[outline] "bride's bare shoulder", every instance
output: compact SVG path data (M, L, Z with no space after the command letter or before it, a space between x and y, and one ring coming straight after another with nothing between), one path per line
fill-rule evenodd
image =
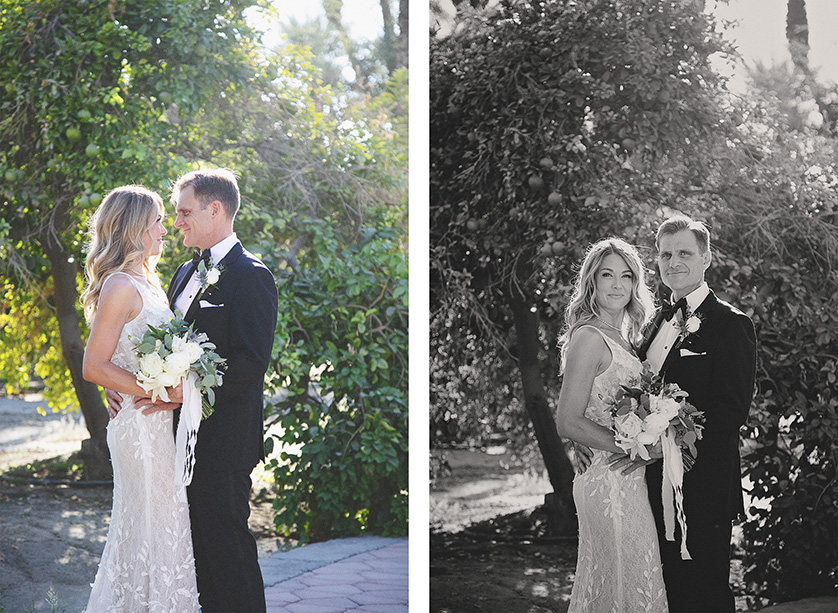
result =
M97 310L108 309L114 309L126 312L130 321L142 308L142 298L135 284L126 273L114 273L109 275L104 279L98 301Z

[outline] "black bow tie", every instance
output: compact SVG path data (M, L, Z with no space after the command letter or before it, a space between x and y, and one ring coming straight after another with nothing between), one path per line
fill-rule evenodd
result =
M680 310L682 311L682 315L686 313L687 305L686 297L683 297L677 301L673 304L664 305L661 310L664 318L667 321L671 320L675 313Z
M192 260L192 265L197 268L198 264L202 261L208 266L211 258L210 251L209 249L202 251L195 249L193 253Z

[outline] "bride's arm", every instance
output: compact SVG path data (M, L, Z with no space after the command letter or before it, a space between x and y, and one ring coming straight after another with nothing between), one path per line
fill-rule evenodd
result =
M585 417L584 413L589 401L595 376L606 368L612 359L610 351L601 336L593 330L583 328L576 331L570 341L566 357L566 366L558 403L557 418L557 428L560 436L581 444L613 453L625 453L614 443L614 435L611 430Z
M138 385L134 374L114 364L110 361L116 349L124 325L138 315L142 309L142 299L131 281L122 275L114 275L105 281L98 300L97 311L91 326L91 331L85 351L83 362L83 376L86 380L122 394L127 394L146 398L149 394Z

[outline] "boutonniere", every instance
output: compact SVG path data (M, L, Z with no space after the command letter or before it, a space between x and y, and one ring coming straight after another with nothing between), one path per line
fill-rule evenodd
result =
M209 266L202 260L197 267L197 277L200 284L200 292L203 293L209 288L217 284L221 277L225 269L220 265L216 267L210 257L209 262Z
M680 344L685 340L687 336L696 332L700 329L702 317L702 314L698 313L694 313L687 311L682 320L676 320L676 325L678 332L678 338L677 343Z

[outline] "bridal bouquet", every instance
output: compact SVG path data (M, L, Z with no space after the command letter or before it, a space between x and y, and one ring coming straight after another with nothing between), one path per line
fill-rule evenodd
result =
M194 387L200 390L202 398L201 409L202 420L212 415L215 398L213 387L221 386L223 374L218 369L226 360L215 353L215 345L209 341L206 334L193 332L192 324L187 324L178 310L173 317L159 327L148 325L148 329L140 339L132 339L135 343L135 351L139 358L139 371L137 375L137 383L147 392L151 392L153 402L159 397L168 403L169 399L166 388L175 385L182 379L194 380Z
M685 463L689 468L697 456L695 441L701 439L704 419L703 414L687 401L688 393L682 390L674 383L664 383L659 375L653 374L648 363L643 363L644 369L639 379L621 387L617 393L611 410L616 444L628 453L632 459L639 457L645 460L650 459L649 450L660 451L663 439L668 433L684 457Z
M650 460L649 449L663 453L663 469L662 492L666 540L674 540L674 522L676 514L681 528L681 559L691 559L686 544L687 525L683 509L683 475L692 465L697 457L696 441L702 438L704 414L686 400L689 394L674 383L665 383L659 375L653 374L648 363L644 362L643 371L639 379L620 389L615 395L615 401L611 408L612 422L616 445L627 452L632 459L639 457L645 460Z

